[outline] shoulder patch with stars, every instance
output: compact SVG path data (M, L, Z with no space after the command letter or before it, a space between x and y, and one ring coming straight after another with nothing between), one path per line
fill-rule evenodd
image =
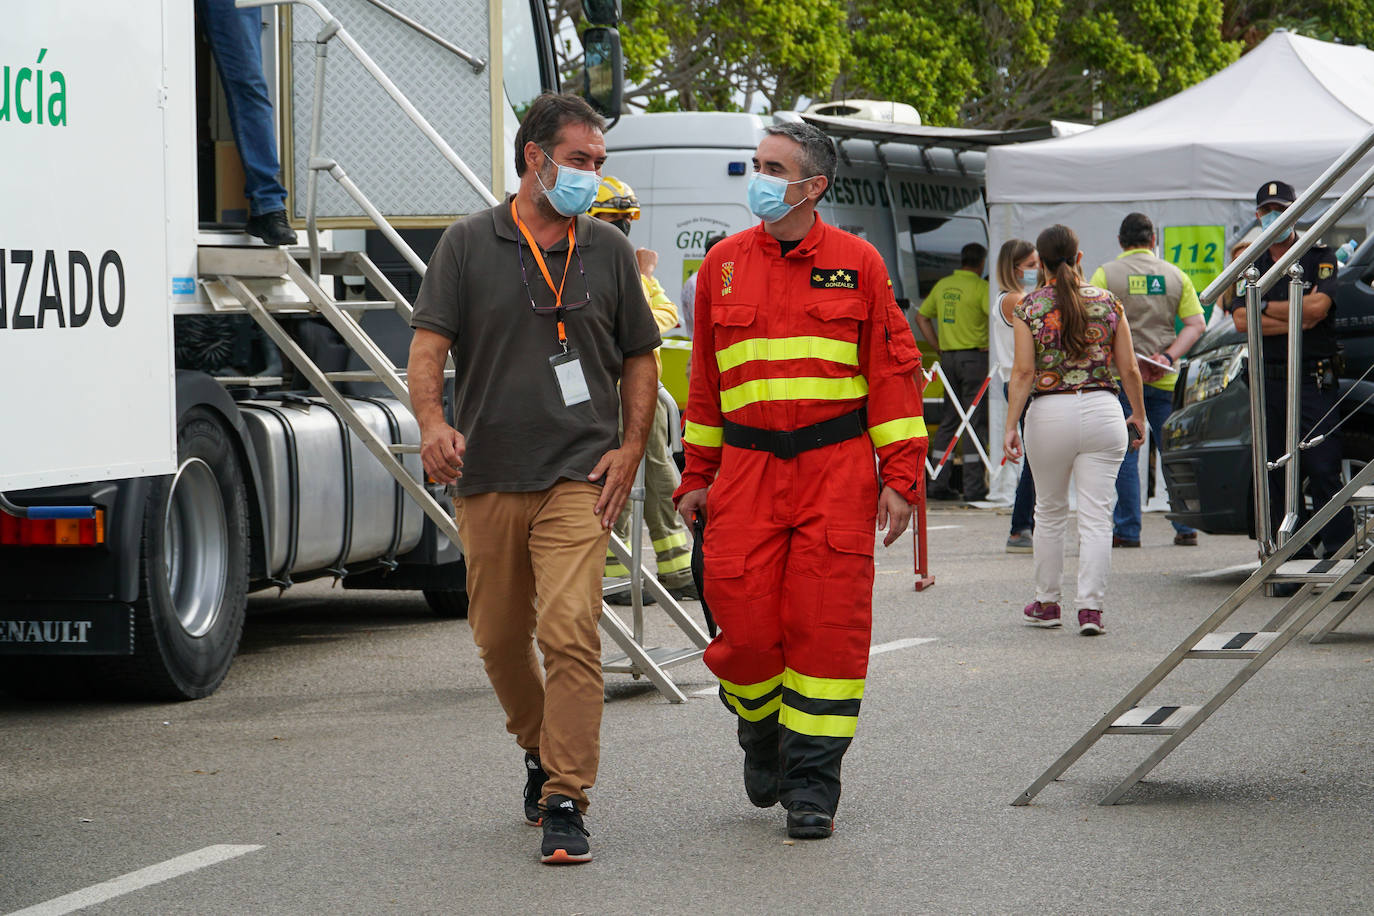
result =
M844 289L857 290L858 269L849 268L829 268L813 267L810 276L810 284L812 288L833 289Z

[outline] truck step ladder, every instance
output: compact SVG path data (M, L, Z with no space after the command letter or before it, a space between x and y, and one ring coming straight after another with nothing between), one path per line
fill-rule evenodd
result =
M687 697L666 672L667 668L693 661L702 656L711 638L643 564L643 506L645 498L645 462L641 461L630 497L630 541L628 545L612 532L610 550L630 573L630 578L603 583L603 595L628 590L631 597L631 626L627 625L604 599L601 626L621 648L622 655L603 660L602 673L629 674L634 678L647 677L671 703L686 703ZM692 645L684 648L645 647L643 597L646 590ZM678 451L680 436L677 405L661 385L657 395L667 414L671 451Z
M1295 553L1344 507L1374 503L1374 464L1365 465L1346 486L1269 556L1228 598L1012 803L1015 807L1029 804L1049 783L1056 780L1104 735L1153 735L1165 738L1153 752L1098 803L1105 805L1115 804L1245 684L1251 677L1329 607L1336 607L1335 615L1311 638L1314 643L1323 639L1374 591L1374 550L1357 535L1346 542L1335 558L1319 560L1292 559ZM1240 670L1206 702L1200 705L1148 704L1142 701L1187 659L1245 661ZM1222 630L1223 625L1252 598L1263 595L1266 585L1297 585L1298 590L1267 623L1253 630Z
M249 314L285 356L426 513L444 535L460 543L453 512L439 487L429 488L412 476L393 455L418 451L418 445L395 445L383 441L358 415L336 386L337 382L380 382L410 410L405 370L395 365L360 325L352 302L335 300L299 261L308 259L308 252L281 248L204 246L198 251L201 279L218 314ZM610 548L632 574L630 579L610 586L607 591L629 588L634 596L632 625L628 627L604 600L600 624L623 653L604 662L602 672L647 677L671 703L684 703L687 698L664 669L700 658L710 638L642 563L640 544L628 545L612 532ZM276 318L282 313L321 315L368 366L366 370L327 372L318 367ZM320 253L322 272L365 277L385 296L385 304L408 324L414 308L364 253ZM645 589L689 640L690 647L673 649L645 647L641 602ZM643 515L644 468L641 462L632 494L633 531L638 534ZM245 384L282 384L278 377L223 377L222 382ZM661 388L660 399L666 398L676 416L676 406ZM676 434L676 424L670 421L669 430ZM376 302L368 302L368 310L375 310ZM451 367L444 376L454 377Z

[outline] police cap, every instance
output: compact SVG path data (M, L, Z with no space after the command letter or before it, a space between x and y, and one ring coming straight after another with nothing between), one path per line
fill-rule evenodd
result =
M1278 204L1286 208L1295 201L1297 196L1295 190L1290 184L1277 180L1267 182L1260 186L1256 194L1256 207L1261 208L1268 204Z

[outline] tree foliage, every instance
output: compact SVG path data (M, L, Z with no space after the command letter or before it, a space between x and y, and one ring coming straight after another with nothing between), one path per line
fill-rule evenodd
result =
M1374 4L1364 0L1001 0L756 0L625 0L621 32L626 55L627 101L634 110L782 110L803 101L837 98L879 98L913 104L928 124L1007 128L1060 119L1095 122L1127 113L1176 93L1225 67L1275 29L1283 27L1319 38L1374 45ZM563 41L562 62L570 74L579 64L574 24L580 15L580 0L547 0Z

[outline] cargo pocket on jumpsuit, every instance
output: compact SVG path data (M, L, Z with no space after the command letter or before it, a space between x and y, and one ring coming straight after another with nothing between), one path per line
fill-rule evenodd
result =
M921 366L922 356L910 328L904 315L893 305L888 308L883 330L889 358L893 364L897 374L904 374L918 370ZM917 383L923 388L923 383Z
M870 609L874 575L874 555L875 533L873 529L853 529L829 528L826 532L826 540L830 550L829 564L823 590L823 598L819 605L817 622L820 626L867 632L871 626Z
M748 611L752 599L746 592L746 578L747 554L714 554L704 550L703 563L706 593L704 597L719 628L720 633L730 644L742 647L754 647L757 640L757 627L752 624Z

